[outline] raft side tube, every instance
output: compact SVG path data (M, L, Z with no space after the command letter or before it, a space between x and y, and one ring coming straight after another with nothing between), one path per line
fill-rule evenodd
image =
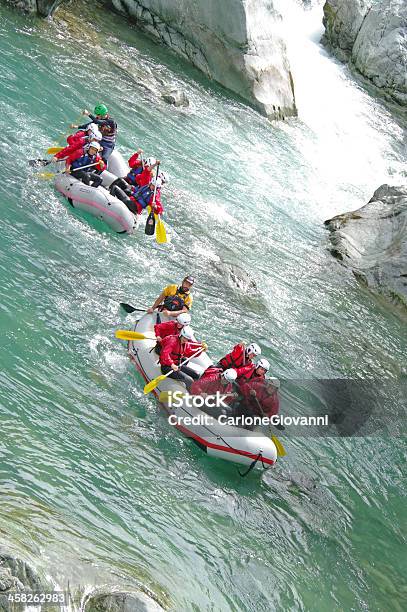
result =
M131 234L136 230L140 222L140 215L134 216L122 201L112 195L102 186L96 188L85 184L71 175L63 173L56 175L55 182L56 189L72 202L73 207L86 212L97 218L103 220L114 232Z
M251 431L231 425L219 423L217 419L213 419L199 408L187 405L185 385L168 377L160 383L153 393L158 398L161 391L179 391L183 393L184 397L180 406L171 408L161 404L168 413L183 418L173 426L189 437L209 455L242 465L250 466L257 460L255 467L260 468L266 468L274 465L277 459L277 450L272 440L261 431L257 430ZM130 341L128 345L129 356L146 383L161 374L157 355L154 350L155 340L142 340L140 341ZM156 314L145 314L135 325L136 331L146 334L154 333L154 325L156 321ZM188 363L200 374L213 363L208 354L205 352ZM183 419L187 417L198 417L199 424L184 424ZM161 314L162 321L169 319Z

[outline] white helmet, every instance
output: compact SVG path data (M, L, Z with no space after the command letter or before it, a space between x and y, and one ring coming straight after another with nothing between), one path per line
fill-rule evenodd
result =
M88 145L88 150L91 147L95 148L98 151L100 151L102 148L100 144L96 141L91 141Z
M189 325L191 322L191 315L188 313L182 313L178 315L176 319L179 324L183 326Z
M192 327L188 325L185 325L180 331L180 332L179 336L182 337L186 338L186 339L191 341L195 341L194 333Z
M158 190L161 187L162 183L161 179L158 176L157 180L154 176L149 183L157 187Z
M164 184L168 183L170 179L169 180L169 175L163 171L159 173L159 178L161 178L162 184Z
M260 367L266 370L266 372L269 371L270 367L271 367L269 362L267 359L263 358L258 361L255 363L256 368Z
M251 343L247 346L246 350L246 354L253 353L254 353L255 356L257 356L261 355L261 349L259 345L255 343Z
M281 385L279 379L274 377L269 377L271 378L267 381L270 383L277 389L279 389Z
M223 376L227 381L232 382L236 380L237 378L237 372L233 368L229 368L223 372Z
M92 129L91 134L91 139L92 137L95 141L99 141L102 140L103 137L101 132L100 131L96 125L96 129Z
M154 166L156 163L156 158L152 157L148 157L145 161L146 165L152 167L150 166Z
M87 131L91 130L92 132L99 131L99 128L97 124L92 122L90 123L88 123L87 127L86 125L86 129Z

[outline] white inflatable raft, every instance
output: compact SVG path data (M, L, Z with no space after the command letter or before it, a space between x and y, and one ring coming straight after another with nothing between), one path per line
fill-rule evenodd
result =
M173 425L191 439L209 455L247 466L252 466L266 469L275 464L277 457L277 450L272 440L261 431L250 431L231 425L220 423L214 417L209 425L205 425L205 413L197 407L187 405L187 396L185 386L180 382L167 377L153 392L158 399L161 392L166 391L181 391L184 395L181 407L170 408L165 404L161 404L169 414L181 418ZM127 344L130 358L146 383L161 374L161 370L158 364L158 357L154 350L155 340L143 340L141 341L131 341ZM142 333L154 333L154 325L156 321L156 314L146 314L136 323L135 330ZM190 361L188 365L201 374L213 361L204 353ZM185 424L185 417L199 417L200 424ZM162 321L168 320L160 314Z
M57 174L55 180L55 186L58 191L65 196L72 207L82 210L103 221L116 232L131 234L138 228L142 215L134 215L122 201L112 195L105 187L109 187L112 182L120 176L125 176L129 169L119 151L113 151L109 160L108 169L101 174L103 181L102 186L97 188L86 185L71 175L62 173Z

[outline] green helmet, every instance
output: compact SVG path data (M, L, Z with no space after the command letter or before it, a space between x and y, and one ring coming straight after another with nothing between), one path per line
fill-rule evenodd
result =
M96 115L104 115L108 114L108 110L106 106L104 104L100 103L95 106L94 113Z

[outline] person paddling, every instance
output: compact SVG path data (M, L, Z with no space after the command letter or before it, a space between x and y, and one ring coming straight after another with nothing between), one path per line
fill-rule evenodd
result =
M280 387L280 381L276 378L271 378L266 380L261 377L257 377L240 385L240 391L244 402L247 408L252 414L260 416L266 416L270 417L279 413L279 403L278 390Z
M128 163L130 170L127 176L127 182L131 184L135 185L136 183L135 177L140 174L141 174L144 168L144 163L142 157L143 150L139 148L128 160Z
M183 280L181 285L172 284L165 287L152 306L146 311L151 314L154 310L158 308L166 315L174 318L183 312L187 312L191 309L193 301L193 297L191 293L191 289L195 282L194 276L187 275Z
M101 147L97 141L89 143L85 148L84 154L79 150L75 152L66 159L66 172L68 172L87 185L92 184L93 187L97 187L101 185L102 181L102 177L97 172L96 170L103 171L105 167L105 164L99 154Z
M110 186L111 193L115 191L114 195L126 203L126 199L130 198L136 205L138 194L143 200L148 196L152 202L151 192L154 190L155 182L155 174L153 171L161 162L152 157L147 158L144 163L139 156L140 149L129 159L130 171L126 176L117 178ZM141 201L139 206L127 206L136 214L140 214L147 204L143 207ZM158 208L162 208L160 200L160 189L163 182L160 178L158 185L156 199L158 202ZM136 166L139 159L140 166ZM137 211L131 209L136 207ZM131 161L134 167L130 166ZM159 211L155 214L161 214Z
M159 361L162 374L169 374L169 378L183 382L186 386L187 390L190 391L193 381L199 379L199 374L193 369L187 365L182 365L182 361L196 353L201 345L202 350L206 350L206 343L198 343L195 339L193 329L187 325L182 328L178 335L168 336L162 339Z
M171 320L161 323L157 323L154 327L154 333L155 333L157 342L161 343L164 338L171 335L178 335L183 327L190 325L191 321L191 317L189 313L182 313L177 316L175 320Z
M155 214L162 215L164 211L161 201L161 179L153 177L149 185L137 188L128 185L125 191L119 185L117 180L109 186L110 193L125 203L125 204L133 214L140 215L149 205Z
M241 367L235 368L237 375L237 381L239 385L240 385L247 381L254 379L264 379L266 374L270 368L270 364L268 360L264 358L255 363L251 362Z
M80 149L84 154L84 150L85 145L92 141L100 142L102 139L102 135L97 125L91 122L87 131L81 130L75 134L68 137L68 146L57 153L52 159L53 162L62 160L70 156L71 154Z
M246 347L244 343L242 342L236 345L235 345L233 349L221 359L219 361L217 365L223 370L230 368L238 368L249 365L252 365L254 358L261 355L261 347L256 343L251 343Z
M94 114L91 114L86 108L83 112L83 115L88 116L93 123L97 124L102 134L101 146L103 147L103 152L102 157L105 163L107 163L108 159L113 151L114 150L117 137L117 124L113 118L108 114L108 109L104 103L98 103L94 109ZM86 129L89 124L78 125L72 125L73 128Z
M171 320L161 323L157 323L154 327L154 332L156 336L156 341L155 352L160 355L161 349L161 345L164 338L174 335L178 335L183 327L190 325L191 321L191 316L187 313L180 313L175 320Z
M253 415L262 417L266 416L270 417L276 415L279 410L279 401L277 391L280 385L278 379L274 378L266 381L265 374L269 368L269 362L263 358L257 365L257 374L254 370L252 377L248 380L238 379L240 397L234 408L234 415L238 417L252 417ZM243 425L243 427L253 431L254 425L248 423ZM260 365L260 362L267 362Z
M130 184L135 186L142 187L148 185L151 181L154 176L154 169L159 166L161 162L153 157L148 157L145 161L144 165L139 173L135 174L132 168L129 172L125 178L126 182Z
M235 390L234 383L237 377L236 371L233 369L228 369L222 372L221 370L210 366L199 379L193 382L190 393L194 395L198 395L205 397L208 395L214 395L218 392L222 394L227 394L229 397L225 399L226 403L230 403L239 396L238 395Z

